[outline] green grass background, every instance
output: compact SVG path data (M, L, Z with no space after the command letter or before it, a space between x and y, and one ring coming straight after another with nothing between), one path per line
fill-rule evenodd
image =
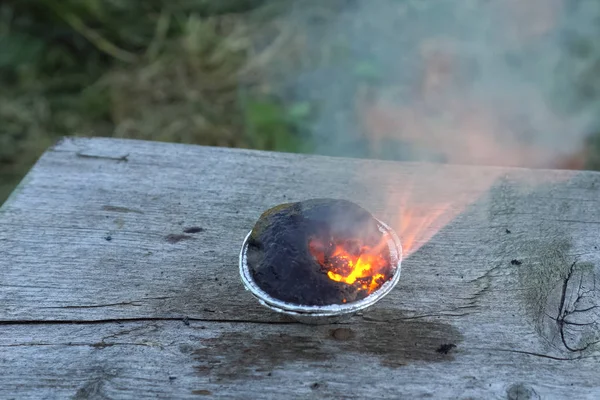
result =
M210 145L239 147L298 152L313 152L306 128L313 111L313 104L280 101L273 93L273 76L268 76L264 67L284 52L291 68L303 60L295 60L293 49L282 49L278 39L290 31L278 24L277 18L292 2L284 0L18 0L5 0L0 5L0 205L43 151L59 137L66 135L105 136ZM600 137L592 136L589 141L588 168L600 168ZM319 18L332 17L343 0L313 3ZM594 77L600 76L600 62Z

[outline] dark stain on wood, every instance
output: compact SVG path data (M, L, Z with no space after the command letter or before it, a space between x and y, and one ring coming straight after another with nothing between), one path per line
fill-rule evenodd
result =
M444 344L440 345L436 351L438 353L443 354L447 354L455 348L457 347L455 346L457 345L449 343L451 344Z
M208 396L212 395L212 392L208 390L192 390L192 394L197 395Z
M536 391L530 386L523 383L516 383L512 385L507 389L507 400L529 400L540 399L540 398Z
M453 359L452 355L440 354L435 350L448 343L458 343L462 341L462 335L451 325L437 322L416 321L399 323L367 323L351 328L344 327L333 329L323 326L316 327L294 325L293 329L281 327L291 333L276 332L264 334L257 332L227 332L218 337L202 340L202 347L193 352L198 364L196 368L198 375L216 377L221 380L246 379L250 377L258 379L265 376L256 371L275 369L289 363L297 362L316 363L329 361L338 354L350 353L377 357L382 366L397 368L413 362L441 362Z
M175 244L182 241L186 240L193 239L193 237L189 235L181 234L170 234L165 237L165 239L168 243Z
M354 332L349 328L338 328L330 331L330 336L337 340L344 341L350 340L354 338Z
M333 355L324 348L322 342L312 335L302 335L279 333L274 333L259 337L254 337L253 333L227 332L218 337L201 341L204 347L195 351L194 355L199 363L196 367L197 374L215 376L220 379L227 380L243 379L250 376L258 377L261 375L254 373L258 369L273 369L286 363L295 361L312 362L321 362L326 361Z
M204 232L205 229L201 227L190 227L185 229L184 228L184 233L189 234L193 234L197 233Z
M109 399L104 393L105 378L104 380L102 377L98 377L89 381L77 391L73 397L74 400L95 399Z

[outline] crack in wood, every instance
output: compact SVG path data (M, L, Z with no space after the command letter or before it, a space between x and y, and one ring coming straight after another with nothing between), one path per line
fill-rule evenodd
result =
M565 339L564 328L564 319L567 312L565 308L565 301L568 284L570 280L574 270L577 261L574 261L570 267L567 275L564 280L562 288L561 299L559 304L558 315L559 315L556 319L560 333L561 339L566 349L572 352L582 351L579 349L574 349L570 347L567 343Z
M101 139L77 139L58 147L69 152L46 154L30 175L30 179L2 210L0 232L2 282L0 298L5 300L0 331L3 345L0 358L6 377L0 379L0 397L30 397L30 389L40 390L38 397L149 397L186 397L193 393L243 399L252 388L270 398L296 390L305 397L318 388L320 397L373 397L373 382L390 382L390 377L402 375L400 380L384 386L389 397L419 397L447 392L449 397L492 398L522 398L534 389L545 399L551 390L556 397L581 397L600 388L596 359L587 362L569 361L600 356L599 347L577 352L565 350L558 328L561 319L565 342L575 350L598 342L593 321L600 315L595 280L579 263L570 271L574 256L598 264L597 232L600 175L583 172L565 182L550 182L546 188L521 185L519 179L531 182L564 173L508 170L503 185L489 191L489 169L443 166L431 173L426 166L405 166L346 160L306 158L276 153L258 153ZM467 190L483 196L406 261L403 283L390 297L349 324L318 327L299 325L261 308L229 272L235 272L238 245L259 211L286 194L289 202L310 192L358 199L371 209L384 212L385 206L379 194L356 190L350 179L366 170L391 195L402 194L408 187L397 184L415 176L419 182L414 188L432 198L428 184L441 188L440 198L452 199L453 194ZM323 191L314 188L314 172L328 170ZM169 245L167 235L188 233L196 239ZM144 155L126 164L121 154ZM219 385L218 379L242 379L235 384ZM169 294L169 300L139 300ZM397 210L382 218L395 223ZM401 373L388 370L413 363ZM212 235L197 233L199 223ZM522 266L510 266L510 260L522 260ZM110 245L102 239L111 233ZM156 342L165 348L149 348ZM57 347L44 346L55 340Z
M567 325L584 327L596 325L599 321L593 321L586 323L582 323L571 321L567 319L576 309L577 304L587 295L594 292L595 286L595 278L594 281L594 287L589 290L582 290L584 277L583 272L580 273L578 286L576 292L577 298L572 303L573 309L569 309L566 299L569 286L575 272L578 261L578 259L571 264L568 272L565 277L562 284L561 296L558 309L558 316L555 318L551 318L556 321L560 334L561 341L566 349L571 352L583 352L600 342L600 340L595 341L591 341L581 347L573 347L567 342L566 333L565 333ZM599 306L595 305L594 306L588 307L587 310L592 310Z
M55 286L45 286L25 285L20 285L8 284L10 285L4 284L0 284L0 287L5 287L12 288L10 287L19 288L23 288L42 289L63 289L63 288Z
M473 313L454 313L448 312L444 310L437 313L423 314L411 316L403 317L392 317L393 314L397 314L397 311L393 311L384 309L375 309L363 314L358 315L364 320L370 322L393 323L403 321L409 321L427 318L454 317L462 317L467 316Z
M137 322L168 321L183 321L183 317L179 318L167 317L162 318L158 317L149 317L147 318L136 318L85 320L0 320L0 325L42 325L46 324L51 325L102 324ZM298 324L294 321L266 321L234 319L212 319L194 318L188 317L188 321L215 323L243 323L254 324L277 325L281 325Z
M144 214L144 212L142 211L126 207L108 205L104 205L103 207L102 205L102 210L111 212L124 213L129 213Z
M594 306L592 306L585 309L580 309L582 310L575 309L570 311L571 314L576 313L581 313L579 312L585 313L583 312L588 312L595 309L600 308L600 306L596 305Z
M145 325L130 329L120 331L110 335L105 336L102 338L102 342L111 339L115 339L118 337L128 335L139 332L143 332L146 335L159 331L160 327L156 324L149 325Z
M546 354L526 351L510 349L494 348L474 348L470 348L474 350L489 351L494 351L512 353L521 354L543 358L559 361L570 361L587 358L596 358L599 356L585 356L581 355L576 357L559 357Z
M137 307L142 306L143 301L152 300L161 300L170 299L170 296L165 296L163 297L155 297L145 298L140 300L136 300L127 302L113 303L93 305L73 305L61 306L43 307L39 307L45 309L75 309L98 308L120 306L133 306Z
M126 154L122 156L108 156L96 155L88 154L81 152L75 152L76 156L81 158L98 159L112 160L122 162L128 162L129 153Z
M112 342L105 342L101 342L91 343L74 343L70 342L64 343L25 343L4 345L0 345L0 347L29 347L44 346L53 347L60 346L83 347L104 348L108 347L117 346L141 346L154 347L154 346L146 343Z

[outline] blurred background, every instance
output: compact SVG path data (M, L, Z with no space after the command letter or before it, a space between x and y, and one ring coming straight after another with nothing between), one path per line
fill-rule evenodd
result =
M101 136L382 159L543 168L600 169L600 2L596 0L440 0L300 0L5 0L0 3L0 205L44 150L62 136Z

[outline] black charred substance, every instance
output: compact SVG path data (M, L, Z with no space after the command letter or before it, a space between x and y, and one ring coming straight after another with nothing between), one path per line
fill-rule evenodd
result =
M318 306L347 303L359 300L367 296L369 292L361 290L359 281L354 285L334 281L327 276L327 269L315 259L309 248L310 239L317 238L321 243L344 242L358 242L374 247L381 242L382 236L377 220L366 210L349 201L332 199L315 199L294 203L282 204L264 212L255 225L248 241L247 261L255 282L263 290L274 298L287 302L301 305ZM389 250L386 245L381 254L387 261L386 280L392 277Z

